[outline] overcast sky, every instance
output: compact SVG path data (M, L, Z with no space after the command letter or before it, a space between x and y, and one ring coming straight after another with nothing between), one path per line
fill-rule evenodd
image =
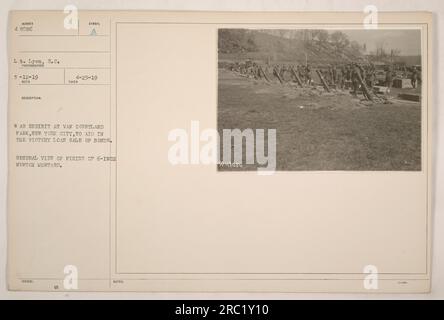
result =
M397 49L401 50L401 55L420 55L421 53L420 36L420 30L380 30L340 30L347 35L352 42L354 40L361 44L367 43L367 52L375 51L377 46L382 43L385 50L389 53L391 49Z

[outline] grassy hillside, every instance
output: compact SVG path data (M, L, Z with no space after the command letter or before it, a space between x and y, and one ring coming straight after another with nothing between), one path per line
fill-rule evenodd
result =
M362 61L364 57L356 46L348 44L340 48L330 41L325 39L321 40L314 38L302 39L298 33L293 38L285 37L261 30L221 29L219 32L218 47L220 60L241 60L250 59L264 61L280 62L305 63L306 57L309 63L327 64L338 62ZM279 33L278 29L275 33Z

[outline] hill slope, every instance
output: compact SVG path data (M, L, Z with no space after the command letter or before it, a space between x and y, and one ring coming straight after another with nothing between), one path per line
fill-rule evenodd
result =
M279 62L305 63L307 57L308 62L318 64L343 63L347 63L351 61L360 61L365 58L357 48L349 45L343 47L339 49L331 42L327 40L322 41L317 39L301 39L301 34L296 33L292 39L288 37L292 35L279 36L274 33L279 33L279 30L268 31L262 30L228 29L221 29L219 32L218 44L220 60L243 60L248 59Z

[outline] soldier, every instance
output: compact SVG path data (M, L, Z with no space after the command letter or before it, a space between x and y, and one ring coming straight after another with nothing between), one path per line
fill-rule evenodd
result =
M328 65L326 71L325 70L325 75L324 77L328 84L331 85L332 83L333 75L332 66L330 65Z
M418 73L416 67L413 67L412 73L411 76L411 81L413 88L416 88L417 87Z
M306 82L305 75L303 68L303 66L299 65L297 67L297 71L300 78L303 83L305 83Z
M276 66L276 70L279 76L280 76L282 67L280 64L277 64Z
M342 82L342 89L345 89L346 85L345 87L345 83L347 79L347 66L344 65L342 68L342 75L343 73Z
M366 71L362 65L360 64L358 64L359 70L360 68L360 73L361 77L363 80L366 79Z
M389 94L393 83L393 73L390 66L389 68L388 66L386 73L386 83L387 91Z
M246 70L246 66L244 62L242 62L240 66L240 73L244 75L245 74L247 69Z
M361 75L361 71L358 65L355 63L354 65L353 63L353 68L351 72L351 79L353 87L352 95L356 96L359 88L359 78Z
M280 71L280 75L283 81L284 80L285 82L285 78L287 70L289 69L287 65L285 64L284 63Z
M339 67L337 70L337 81L338 89L339 87L342 91L344 84L344 79L343 81L344 76L342 67Z
M257 70L257 66L255 62L253 62L251 68L251 72L252 76L254 79L258 79Z
M307 64L305 68L305 78L308 85L310 85L312 81L311 74L311 68L309 64Z
M255 67L256 73L258 79L262 79L262 74L260 69L261 69L260 65L257 63L255 63Z
M332 70L332 84L337 85L338 81L338 73L335 65L334 67L333 65Z
M253 65L250 65L247 70L247 74L249 78L254 78L254 69Z
M347 65L346 72L346 79L347 81L351 81L352 69L350 65Z
M366 80L365 78L366 83L370 90L372 90L375 82L375 74L374 70L369 69L366 75Z

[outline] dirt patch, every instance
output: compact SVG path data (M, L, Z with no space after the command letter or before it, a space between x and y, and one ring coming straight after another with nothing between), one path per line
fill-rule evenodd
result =
M300 88L292 84L270 84L245 78L234 81L219 80L218 109L218 130L226 128L277 129L277 170L421 170L421 105L394 100L371 102L364 100L362 96L354 97L346 91L334 90L328 94L322 87ZM237 170L256 170L255 166L245 166Z

